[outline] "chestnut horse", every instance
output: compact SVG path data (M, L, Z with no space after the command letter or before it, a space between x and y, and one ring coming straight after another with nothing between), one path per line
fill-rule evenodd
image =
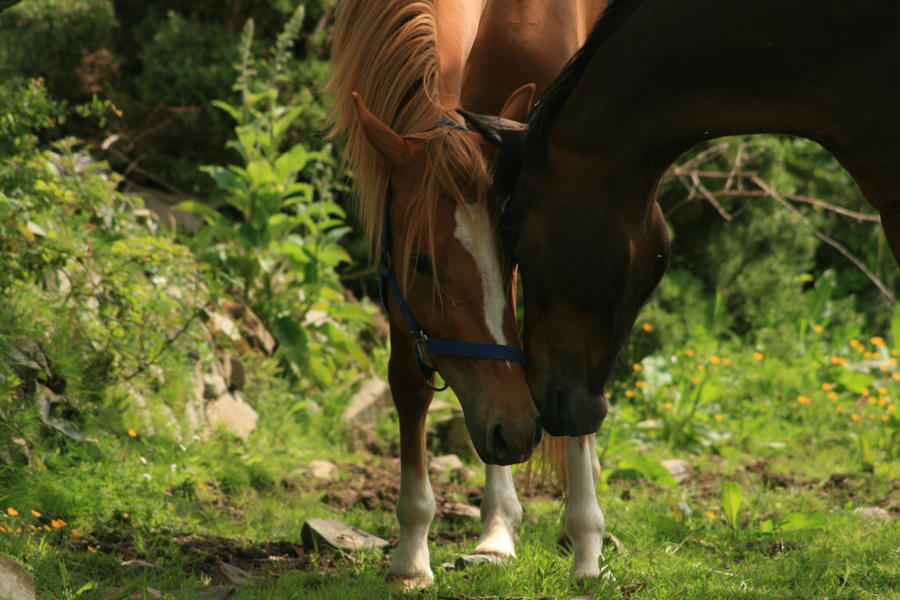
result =
M504 259L496 232L502 206L488 200L488 162L494 147L478 132L467 129L459 112L463 106L521 120L527 113L536 86L542 90L575 51L606 1L437 0L348 0L339 7L333 49L333 76L328 88L336 98L332 118L335 133L346 140L345 158L355 175L362 224L373 251L378 255L383 303L390 316L391 349L389 380L399 419L401 442L401 486L397 509L401 535L387 576L410 585L423 585L433 581L426 536L436 508L425 465L425 417L434 392L433 374L437 370L459 397L475 449L487 465L485 490L481 508L484 530L475 551L507 557L514 555L514 541L522 516L508 464L526 460L541 436L537 412L525 380L515 321L513 264ZM593 438L567 440L570 488L564 528L574 547L573 569L577 577L597 575L604 520L596 501Z
M504 141L495 178L497 196L511 198L501 229L519 264L525 291L524 344L528 358L528 382L547 432L576 436L597 430L607 411L604 389L614 357L620 352L639 309L662 276L668 257L667 229L654 196L663 173L677 157L700 142L721 136L761 133L789 134L813 139L832 153L854 178L868 200L880 210L883 227L895 258L900 258L900 3L890 0L805 2L801 0L615 0L595 27L585 45L552 86L530 118L527 132L494 119L471 117Z

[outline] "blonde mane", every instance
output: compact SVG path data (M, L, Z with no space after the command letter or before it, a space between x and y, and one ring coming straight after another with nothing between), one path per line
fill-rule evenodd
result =
M372 252L376 253L380 243L384 204L390 175L377 151L367 141L356 114L352 93L357 91L375 116L401 136L411 136L425 141L425 168L421 190L405 217L406 235L401 251L401 282L408 278L408 255L414 249L426 251L433 257L437 207L439 197L448 197L465 208L467 201L484 199L489 185L486 161L477 143L466 133L453 127L437 126L443 110L438 101L440 96L434 0L346 0L338 10L332 49L332 77L326 89L335 99L329 116L333 135L343 137L346 145L343 159L354 175L362 225Z

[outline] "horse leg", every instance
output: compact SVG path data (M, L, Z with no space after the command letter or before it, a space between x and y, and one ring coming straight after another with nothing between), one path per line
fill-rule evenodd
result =
M507 558L515 555L515 542L523 513L521 505L517 497L510 466L486 465L486 479L481 508L481 519L483 526L483 532L475 549L476 554L492 554Z
M400 491L395 512L400 526L400 535L386 579L399 581L408 587L423 587L433 582L427 538L430 525L435 513L435 501L427 473L425 451L425 428L427 412L434 393L424 382L415 365L412 343L406 334L392 324L391 329L392 351L389 363L389 381L398 416L400 432L401 478Z
M593 435L565 438L568 474L568 494L564 522L565 531L573 549L573 574L577 580L600 576L599 560L602 556L602 547L605 524L603 515L596 498L596 485L599 474L599 464L596 457L595 439Z

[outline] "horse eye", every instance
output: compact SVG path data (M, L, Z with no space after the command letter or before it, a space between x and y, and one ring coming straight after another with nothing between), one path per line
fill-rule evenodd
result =
M422 275L431 277L433 274L433 267L430 259L426 256L419 254L413 254L410 259L412 261L412 265L416 272Z

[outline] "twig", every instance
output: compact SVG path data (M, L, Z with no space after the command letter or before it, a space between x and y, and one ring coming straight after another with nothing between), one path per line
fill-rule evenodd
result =
M754 175L750 178L752 182L794 214L816 237L834 248L864 273L880 290L890 304L894 304L896 300L894 295L880 279L874 274L858 259L843 246L835 240L827 236L816 228L800 211L769 186L760 178Z

